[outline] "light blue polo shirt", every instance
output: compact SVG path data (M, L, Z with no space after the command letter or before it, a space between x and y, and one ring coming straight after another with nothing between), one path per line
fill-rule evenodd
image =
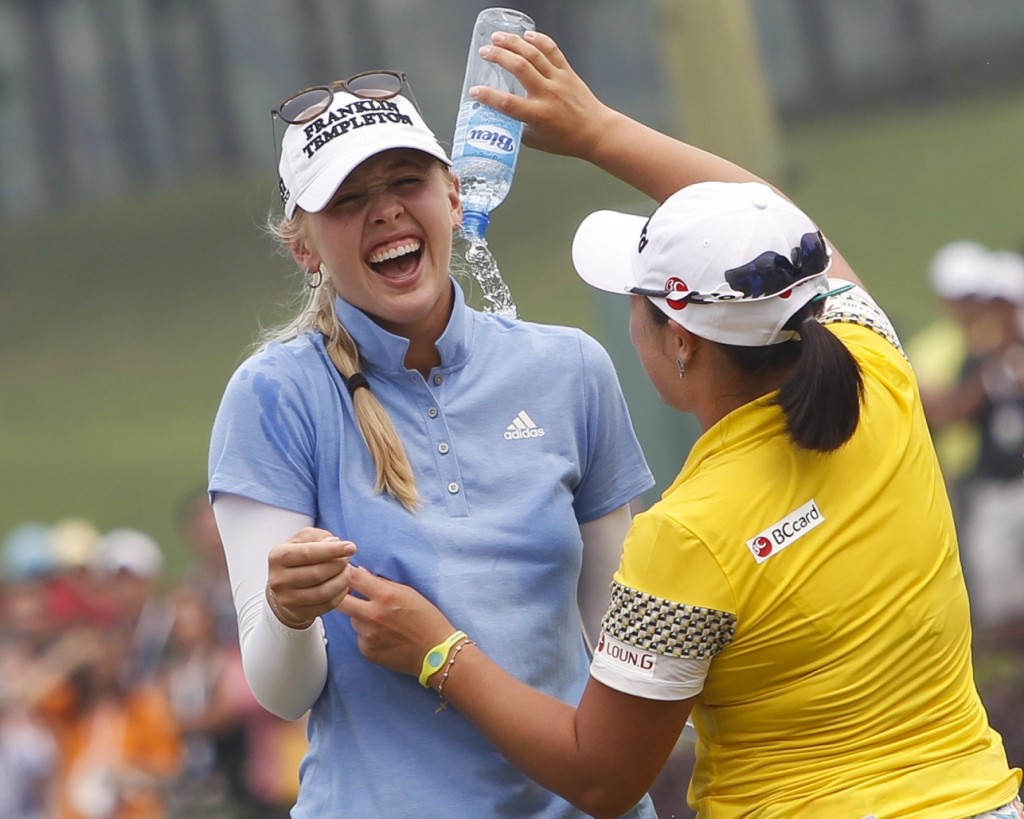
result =
M575 705L588 678L589 662L580 630L576 596L582 549L579 526L628 503L654 484L631 427L612 362L598 342L579 330L507 319L469 309L455 281L453 315L437 345L442 362L426 379L403 365L408 341L383 330L366 315L340 299L335 303L340 319L359 345L365 376L397 427L413 466L422 503L415 515L374 490L375 470L354 420L351 401L317 334L268 347L242 364L228 385L212 432L209 488L314 516L317 525L357 544L356 562L377 574L415 586L499 663L524 682ZM292 814L297 819L438 817L583 817L579 812L511 767L453 707L436 714L438 696L413 679L367 662L359 653L348 619L335 612L325 615L330 679L309 715L309 750L302 764L300 795ZM635 816L655 816L648 799Z

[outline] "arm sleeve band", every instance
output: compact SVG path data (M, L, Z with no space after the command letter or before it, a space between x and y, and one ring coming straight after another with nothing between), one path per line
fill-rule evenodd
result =
M311 707L321 692L327 679L327 656L323 626L319 617L309 628L301 630L291 629L277 620L266 601L265 590L268 577L268 554L272 547L313 522L309 516L270 506L241 496L220 493L215 496L213 507L224 548L237 616L240 645L246 679L255 697L265 709L285 719L298 719Z
M625 505L597 519L580 525L583 547L582 565L577 597L587 644L592 649L600 632L602 619L607 610L610 599L610 588L613 576L621 560L623 542L631 523L631 515L629 507Z

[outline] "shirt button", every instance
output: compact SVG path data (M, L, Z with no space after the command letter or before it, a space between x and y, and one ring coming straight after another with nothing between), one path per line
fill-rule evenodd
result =
M433 383L436 385L441 385L443 381L443 377L438 374L433 377Z
M459 486L456 482L452 482L448 484L448 489L449 493L453 494L457 494L459 491Z
M428 416L431 418L436 418L438 414L438 411L436 407L430 407L427 411Z
M448 453L450 449L449 445L446 443L440 443L438 446L438 451L443 455Z

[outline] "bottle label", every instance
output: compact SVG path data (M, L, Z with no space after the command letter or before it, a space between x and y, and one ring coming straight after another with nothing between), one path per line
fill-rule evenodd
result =
M473 102L467 125L463 153L464 157L479 157L498 160L510 168L514 168L522 132L522 123L504 115L486 105Z

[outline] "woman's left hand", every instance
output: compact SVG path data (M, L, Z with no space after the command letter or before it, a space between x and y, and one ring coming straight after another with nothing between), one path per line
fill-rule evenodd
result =
M546 152L590 159L613 121L619 118L619 114L601 102L577 74L552 38L540 32L527 32L523 38L500 32L493 36L492 45L482 51L483 58L504 68L516 76L526 92L525 98L485 86L474 87L474 99L525 123L523 143Z
M348 596L337 606L337 610L349 616L357 636L360 651L369 660L392 670L416 676L420 673L424 657L429 650L449 637L456 630L440 610L413 588L375 575L361 567L352 567Z

